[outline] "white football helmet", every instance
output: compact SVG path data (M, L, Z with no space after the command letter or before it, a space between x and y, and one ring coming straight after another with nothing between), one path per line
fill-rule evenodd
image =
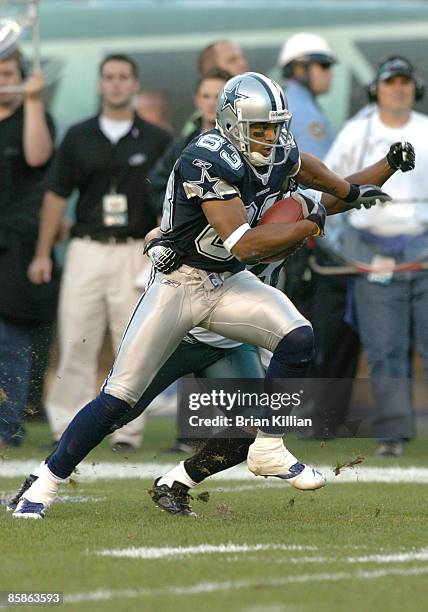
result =
M244 154L253 166L266 166L281 165L286 162L293 143L293 138L290 131L291 114L287 107L287 101L280 85L271 79L261 74L254 72L249 72L235 76L226 83L219 95L217 103L217 127L223 136L229 140L238 150ZM274 125L276 129L276 137L269 156L265 157L259 153L251 151L250 143L266 144L250 137L250 125L255 123L268 123ZM284 155L280 161L275 162L276 149L283 149Z

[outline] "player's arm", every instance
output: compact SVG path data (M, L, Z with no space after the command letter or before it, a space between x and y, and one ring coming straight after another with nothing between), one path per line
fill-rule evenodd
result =
M318 158L308 153L301 153L301 163L299 171L295 177L298 182L309 188L324 192L345 201L349 197L351 189L351 184L347 181L332 171Z
M386 157L374 164L365 168L346 177L346 180L350 183L361 185L362 184L372 184L380 187L397 171L388 164ZM354 206L344 201L337 197L324 193L322 196L321 201L325 207L328 215L331 215L351 210Z
M363 206L369 207L379 201L389 201L391 198L380 189L371 185L357 185L342 178L328 168L323 162L313 155L306 153L301 153L301 167L295 178L300 183L310 188L327 193L347 203L350 208L359 208Z
M237 197L229 200L208 200L201 205L208 221L223 241L225 248L231 252L238 260L245 262L253 262L279 253L313 235L320 235L323 228L322 212L316 221L309 218L293 223L272 224L250 228L248 221L247 212L241 199Z
M51 191L47 191L44 196L41 213L38 238L34 257L28 268L28 277L33 283L39 284L51 281L52 269L52 263L51 254L52 248L60 231L66 203L66 199Z
M415 163L415 154L411 143L396 143L391 146L387 155L379 161L356 172L346 177L346 180L359 185L364 184L372 184L380 187L398 170L406 172L414 169ZM349 210L354 207L348 204L338 198L328 194L323 194L321 201L325 207L328 215L331 215Z

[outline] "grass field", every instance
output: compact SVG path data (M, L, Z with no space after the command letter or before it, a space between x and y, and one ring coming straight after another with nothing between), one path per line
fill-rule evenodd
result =
M289 444L301 459L329 467L329 486L317 492L300 492L276 480L256 479L242 469L227 478L202 484L198 492L209 491L208 503L195 499L193 506L199 518L171 517L154 506L147 493L153 479L143 478L103 478L106 461L132 475L139 466L172 463L179 457L162 453L173 441L173 425L168 419L152 419L148 424L144 449L128 456L112 453L106 442L88 458L88 474L93 469L93 481L87 482L80 473L73 476L74 483L62 487L63 503L53 504L45 521L17 521L4 511L0 514L0 590L41 591L64 591L64 609L75 610L225 611L266 612L418 611L428 609L428 517L427 500L428 462L425 440L410 443L404 459L389 461L372 458L374 442L366 440L339 440L326 443L295 441ZM45 425L31 425L29 439L23 448L9 451L0 460L0 497L12 493L23 478L17 476L23 460L44 457L48 433ZM332 469L361 455L364 462L335 476ZM396 482L394 474L406 481L406 472L413 474L411 483ZM375 482L383 477L394 482Z

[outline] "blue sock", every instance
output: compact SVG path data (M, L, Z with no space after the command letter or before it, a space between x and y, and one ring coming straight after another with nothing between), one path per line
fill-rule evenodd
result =
M48 467L54 475L60 478L67 478L92 449L96 447L103 439L115 429L114 425L130 408L129 404L108 394L101 392L95 399L79 411L64 432L55 451L48 457L47 462Z

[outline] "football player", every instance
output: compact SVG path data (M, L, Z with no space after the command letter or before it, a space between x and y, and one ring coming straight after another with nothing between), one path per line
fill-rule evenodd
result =
M245 73L229 80L218 98L217 128L203 134L188 145L176 163L169 179L161 227L162 236L147 246L154 265L152 277L147 289L137 304L125 331L116 359L99 395L79 412L64 433L57 448L39 469L37 477L21 498L14 513L17 518L41 518L56 495L59 484L69 477L76 465L131 411L159 370L189 331L197 325L237 341L266 348L273 353L266 375L267 379L304 376L313 351L312 326L281 292L260 282L255 275L245 269L245 264L273 256L311 236L324 233L325 208L309 199L306 218L296 223L256 226L263 212L285 191L290 178L342 200L336 210L372 205L377 201L387 201L390 197L376 186L352 184L333 173L315 157L299 153L290 131L290 115L280 86L260 73ZM281 430L268 428L258 431L255 441L247 446L249 468L254 474L280 477L299 489L314 489L324 486L325 478L321 473L298 461L283 444Z
M204 446L187 459L162 476L156 479L149 493L156 505L174 515L196 516L190 506L190 490L210 476L230 468L245 460L247 455L249 446L253 441L254 436L233 431L229 428L227 432L223 431L207 440ZM415 163L415 154L411 143L393 143L385 157L378 162L347 177L348 181L358 183L372 183L381 186L398 170L405 172L413 170ZM247 267L264 281L275 286L281 269L285 262L281 261L277 263L265 264L260 263ZM309 195L317 202L320 198L329 215L343 210L343 202L332 196L309 190L304 190L305 196ZM247 378L257 378L259 371L255 364L244 360L244 355L241 355L243 369L234 378L245 378L242 372L248 371ZM233 377L232 374L225 375L207 367L202 375L200 369L194 374L198 377L225 378ZM233 368L233 357L227 356L222 357L218 355L213 367L222 368L222 361L228 361ZM197 335L199 345L205 342L205 336L211 333L199 328ZM299 479L290 483L299 489ZM174 355L179 353L179 348Z

